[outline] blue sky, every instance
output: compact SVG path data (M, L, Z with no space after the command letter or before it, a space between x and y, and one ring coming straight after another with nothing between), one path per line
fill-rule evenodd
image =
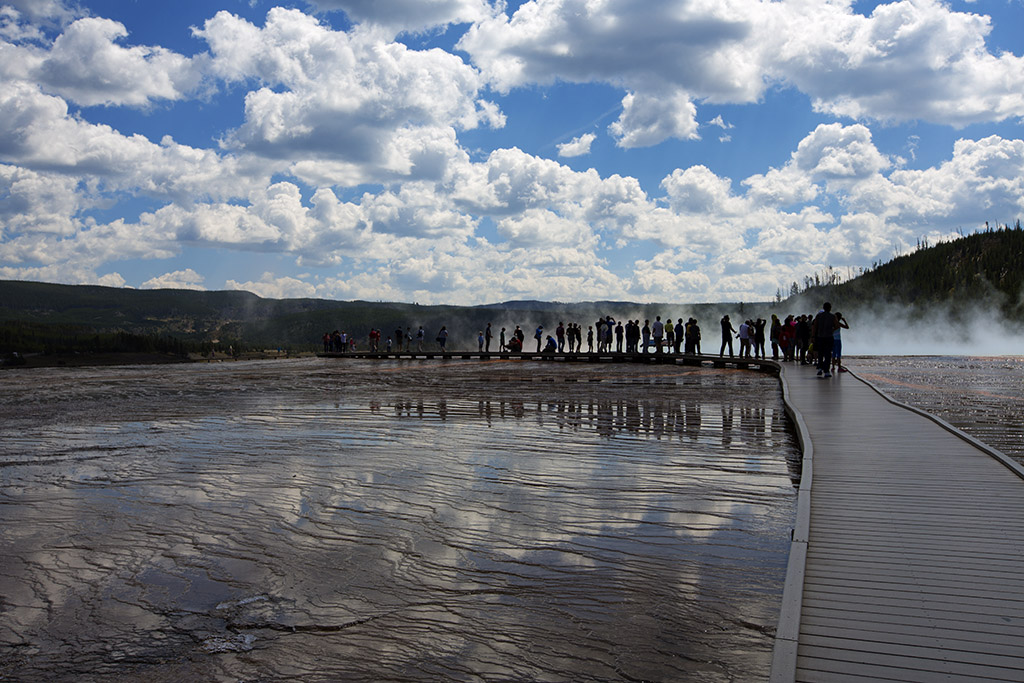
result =
M540 0L507 3L482 0L139 1L0 0L0 278L145 288L244 289L264 296L475 304L517 299L695 302L763 300L829 265L845 275L930 241L1016 221L1024 215L1024 64L1017 35L1024 21L1022 0L858 2L843 0Z

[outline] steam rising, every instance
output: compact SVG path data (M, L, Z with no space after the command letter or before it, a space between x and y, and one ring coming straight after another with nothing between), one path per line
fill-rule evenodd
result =
M1024 352L1024 324L1006 319L995 302L977 302L968 308L958 309L948 305L913 307L876 300L868 303L833 302L833 311L842 313L851 328L842 330L843 355L929 355L974 356L1018 355ZM787 314L817 314L824 299L801 296L778 305Z
M965 310L946 306L911 307L880 301L867 303L833 302L833 311L841 312L851 328L842 331L843 355L936 355L969 356L1020 355L1024 352L1024 325L1005 318L994 302L979 303ZM544 326L544 335L552 334L559 322L582 324L585 351L587 328L601 318L611 315L615 321L639 320L641 324L660 315L663 321L696 318L701 326L704 353L717 353L720 342L719 319L728 313L735 327L744 320L762 318L770 321L772 313L784 320L787 315L816 315L825 298L802 295L780 303L722 304L664 304L586 303L567 305L557 310L469 309L452 317L446 324L452 335L448 347L458 350L476 349L477 332L484 329L487 319L492 323L493 339L490 350L497 351L501 327L506 327L506 338L510 338L516 325L520 325L526 335L525 350L534 351L536 347L533 335L538 324ZM433 342L437 330L425 325L429 342Z

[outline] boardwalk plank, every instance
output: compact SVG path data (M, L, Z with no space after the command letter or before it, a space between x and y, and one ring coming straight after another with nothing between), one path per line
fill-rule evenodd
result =
M925 560L941 565L946 557L958 565L970 566L972 558L977 561L973 564L986 564L990 562L1003 562L1011 564L1020 564L1019 553L1013 553L1006 555L1000 552L980 552L973 550L948 547L945 552L938 554L925 548L914 548L905 546L902 555L909 557L920 556ZM825 556L832 556L870 559L877 562L887 556L881 556L874 550L878 547L862 542L851 542L826 541L822 540L813 552Z
M837 611L828 606L823 608L810 604L803 607L802 615L807 621L801 621L801 628L805 627L821 634L825 628L836 630L856 626L866 633L912 633L922 635L939 634L945 632L956 633L960 639L980 642L983 649L985 643L1011 641L1017 641L1024 636L1024 625L1013 626L1000 619L993 619L987 624L978 622L950 624L943 624L926 615L897 613L887 614L876 612L843 612L841 622L837 618Z
M1006 619L1017 618L1020 622L1024 623L1021 617L1024 601L1005 598L986 598L964 595L943 594L925 590L921 588L909 588L900 587L894 590L888 590L878 587L864 589L852 586L822 586L818 584L805 583L804 595L807 600L819 599L833 601L837 604L853 603L864 607L875 606L903 607L910 609L926 610L930 612L940 611L973 615L981 611L988 615L1001 615Z
M980 672L976 670L966 674L943 669L929 668L921 668L920 662L909 660L889 660L877 663L871 662L850 662L834 660L822 657L799 655L797 661L798 681L829 683L875 681L897 681L903 683L936 683L940 682L961 683L967 680L974 681L1008 681L1014 683L1020 683L1020 678L1010 673L1009 677L1001 672L995 671Z
M833 535L831 544L843 543L849 546L866 546L888 545L895 541L906 541L920 547L945 547L952 550L977 548L982 550L992 547L988 544L1000 544L1016 550L1018 557L1024 557L1024 549L1017 548L1017 541L1013 537L1016 531L1008 528L1001 533L997 533L983 529L971 529L960 526L955 527L946 533L931 526L921 525L910 522L903 525L897 530L881 527L872 531L855 529L853 525L845 520L843 524L824 524L823 519L811 524L816 528L828 528ZM877 523L869 519L859 522L865 526Z
M1015 578L1024 579L1024 574L1021 570L1019 561L1011 559L1000 561L978 559L973 563L953 557L945 556L930 561L921 568L908 568L904 558L877 557L845 549L817 549L812 554L816 566L827 568L833 566L841 568L849 567L852 572L875 571L890 573L898 571L932 573L946 575L960 576L965 572L976 572L990 577L998 581L1005 581ZM964 559L976 558L976 556L968 556Z
M976 656L980 653L996 655L1020 662L1020 641L1016 638L1006 638L1001 642L995 642L991 640L963 639L960 631L928 628L893 630L885 632L864 630L863 622L854 622L841 627L836 627L830 623L818 625L813 623L806 624L805 632L809 637L822 636L850 641L864 641L872 644L897 642L910 646L928 648L941 648L945 650ZM873 649L876 645L860 647L862 649Z
M853 576L840 565L825 569L816 560L805 573L807 585L834 585L840 587L847 585L858 586L887 586L901 590L907 587L923 586L942 594L957 594L964 591L969 594L1002 596L1008 595L1015 599L1024 600L1024 577L1003 574L997 578L998 586L990 585L991 574L980 575L981 582L966 580L962 574L951 572L945 574L911 571L899 566L896 570L878 571L857 567Z
M974 537L968 541L962 540L956 544L944 544L933 538L915 538L908 527L906 536L902 538L887 538L876 535L844 538L830 529L824 529L819 525L812 525L812 530L832 531L838 538L831 542L828 547L833 548L839 547L857 551L869 555L885 552L893 555L952 556L986 557L1012 559L1019 562L1024 558L1024 551L1014 543Z
M906 514L907 521L926 526L934 526L940 529L955 528L959 524L970 524L973 528L980 524L985 530L1015 530L1019 524L1019 520L1012 517L1024 511L1024 503L999 507L988 505L983 511L979 511L977 505L966 505L958 506L950 504L946 496L946 514L937 514L933 511L922 509L920 503L913 505ZM877 506L863 509L853 509L849 507L833 508L821 506L815 509L817 521L831 523L839 523L847 519L863 520L868 519L883 523L891 521L890 512ZM992 517L992 513L1002 510L1007 517ZM956 512L956 519L949 519L949 514Z
M848 574L837 572L823 575L816 570L807 574L805 590L813 589L822 592L838 591L853 595L862 590L873 590L881 593L904 592L912 591L922 595L934 595L948 598L959 597L997 600L1001 602L1024 602L1024 586L1019 581L1014 585L989 586L985 581L974 581L936 580L910 576L900 577L858 574L856 578L851 578Z
M1022 669L983 664L978 662L951 661L934 655L926 649L918 649L920 657L909 654L889 654L882 652L862 652L854 649L825 647L809 643L805 648L802 643L798 661L810 659L818 660L821 670L857 672L867 667L875 669L882 667L899 670L900 674L905 675L910 672L919 672L933 674L945 674L974 680L981 679L1020 682ZM1008 658L993 656L989 657L994 661L1003 661ZM916 680L908 677L904 680Z
M889 623L902 623L909 619L922 619L929 620L937 626L949 624L952 629L952 624L964 631L991 632L1006 632L1015 631L1024 626L1019 620L1008 620L1003 614L972 613L937 609L923 610L912 606L878 605L867 605L852 603L838 603L830 597L825 599L806 597L803 604L805 611L816 611L832 619L834 625L841 626L848 619L870 620L875 619Z
M876 664L886 657L919 660L935 660L937 668L944 669L945 665L979 665L1000 671L1003 676L1015 671L1024 671L1024 661L1015 653L1008 656L991 652L979 652L975 650L964 650L942 647L946 644L937 639L925 645L909 644L903 641L891 642L809 634L801 642L806 644L808 653L823 653L827 651L838 653L847 661L868 661Z

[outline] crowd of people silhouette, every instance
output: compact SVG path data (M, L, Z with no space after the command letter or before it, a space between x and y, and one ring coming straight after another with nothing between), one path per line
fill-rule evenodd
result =
M823 376L841 368L841 329L848 329L848 323L841 313L832 313L830 304L826 302L817 314L788 315L783 319L772 313L770 321L760 317L743 320L736 329L728 314L720 319L721 339L718 357L724 357L727 351L730 358L767 359L769 345L772 359L805 363L818 363ZM606 315L584 329L581 323L559 321L552 334L539 324L533 333L537 353L568 354L597 353L701 355L702 329L695 318L673 320L656 315L654 320L618 320ZM413 352L423 352L426 334L420 325L415 332L409 327L395 329L394 333L385 337L380 329L372 328L366 338L369 352ZM526 334L519 324L510 332L503 326L498 334L497 353L521 353L526 345ZM336 330L323 335L324 353L356 351L357 336ZM478 352L490 352L494 335L489 322L476 336ZM446 352L449 330L443 325L435 337L438 350ZM823 356L829 359L828 368L820 366ZM739 342L738 355L734 345L736 338Z

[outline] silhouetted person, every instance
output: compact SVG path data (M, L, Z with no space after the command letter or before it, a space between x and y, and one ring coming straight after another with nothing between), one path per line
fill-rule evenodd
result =
M728 315L726 315L721 319L722 343L720 350L720 357L724 356L724 352L727 345L729 349L730 357L734 357L733 336L737 334L731 323Z
M848 372L842 365L842 352L841 329L849 329L848 321L844 318L840 312L836 312L835 317L837 324L834 334L832 354L832 366L834 372Z
M758 317L754 322L754 355L758 358L766 359L766 351L765 347L766 339L765 329L768 321Z
M807 360L807 351L810 343L811 335L811 322L808 316L802 315L797 319L796 326L796 346L798 359L802 364L806 364Z
M745 320L740 324L738 332L738 336L740 340L740 349L739 354L741 358L749 358L751 354L752 327L749 320Z
M772 314L772 318L771 325L769 329L769 338L773 352L773 360L778 360L779 355L782 331L782 324L776 314Z
M817 375L827 378L832 376L830 369L831 365L834 332L839 327L835 317L831 312L831 302L824 302L822 310L817 315L811 324L811 333L814 340L814 346L817 357Z
M696 321L691 317L686 323L684 330L684 354L696 354Z

